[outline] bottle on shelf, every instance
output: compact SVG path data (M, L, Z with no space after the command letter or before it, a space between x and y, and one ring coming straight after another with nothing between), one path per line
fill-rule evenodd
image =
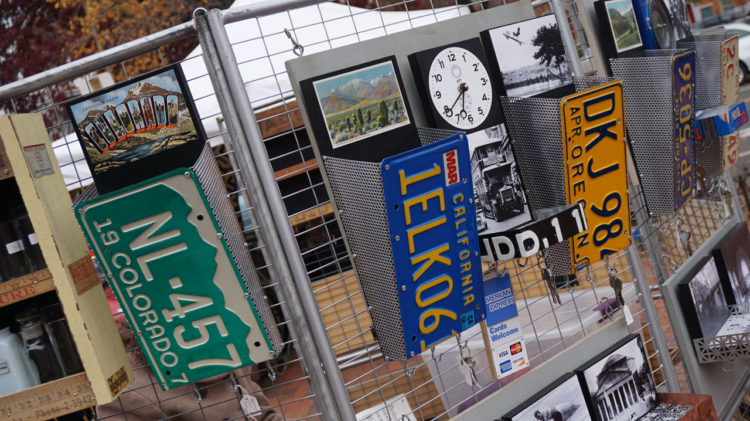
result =
M38 370L26 352L20 338L15 334L11 332L10 327L2 327L0 330L0 397L9 394L40 384L40 380Z

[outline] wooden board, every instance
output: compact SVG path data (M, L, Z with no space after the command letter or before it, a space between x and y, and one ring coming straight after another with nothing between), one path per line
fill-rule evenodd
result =
M695 394L661 393L657 393L657 402L660 404L689 405L693 407L688 413L683 416L680 420L687 421L714 421L718 419L716 414L711 395Z
M10 280L0 284L0 307L4 307L47 292L54 290L55 286L50 272L47 268Z
M79 411L96 405L96 401L90 384L85 373L80 373L49 382L8 395L0 397L0 418L10 421L20 421L45 420Z
M72 212L72 203L66 188L41 115L37 114L21 114L0 117L0 141L4 146L45 260L55 286L79 354L98 403L108 403L118 395L122 381L110 385L109 379L124 367L127 382L133 379L132 371L122 342L101 285L97 284L79 295L68 265L90 255L88 246Z

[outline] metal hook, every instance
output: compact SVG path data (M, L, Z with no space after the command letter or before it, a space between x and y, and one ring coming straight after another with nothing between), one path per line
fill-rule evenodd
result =
M713 206L710 210L710 213L713 215L715 212L717 217L723 225L724 221L725 223L725 218L724 214L723 209L718 208L717 206Z
M276 378L276 373L273 367L269 364L267 364L268 370L268 375L269 379L273 382L275 382Z
M526 266L528 262L528 257L524 257L526 258L523 258L523 264L521 258L517 259L517 263L519 267L523 267L522 268Z
M666 258L669 261L671 269L674 271L677 267L677 265L669 254L663 254L662 257L662 259Z
M404 364L404 370L407 377L412 377L415 372L416 368L417 367L411 367L413 368L409 369L408 364L409 363L405 361Z
M442 362L441 361L443 356L443 353L439 354L437 359L436 357L435 359L435 347L432 347L431 350L431 354L432 360L436 363Z
M304 46L302 46L287 28L284 28L284 31L287 37L289 38L293 45L293 50L292 48L293 53L299 57L303 55L304 50Z

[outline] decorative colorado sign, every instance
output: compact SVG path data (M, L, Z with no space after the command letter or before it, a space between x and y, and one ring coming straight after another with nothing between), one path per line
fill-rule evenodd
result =
M589 229L574 236L571 242L571 259L574 269L578 271L630 245L630 215L627 185L627 176L623 90L621 82L616 81L565 97L561 102L562 135L564 140L566 197L568 202L582 205Z
M536 212L536 221L521 226L513 230L480 237L480 244L482 261L493 261L504 262L514 258L521 258L533 256L539 251L546 249L553 245L564 241L588 229L583 207L579 204L547 209Z
M682 207L692 196L696 181L695 172L695 134L696 130L695 113L695 76L694 72L695 64L695 53L691 50L673 56L673 96L674 100L673 119L675 141L674 192L675 211Z
M272 358L274 353L254 306L228 250L195 175L190 170L180 169L136 185L85 202L77 207L77 218L108 278L114 292L139 341L144 354L163 389L169 389Z
M464 134L457 134L444 140L385 159L381 165L381 170L399 299L404 339L408 356L412 357L424 351L481 321L484 317L482 274L479 254L474 197L467 141Z

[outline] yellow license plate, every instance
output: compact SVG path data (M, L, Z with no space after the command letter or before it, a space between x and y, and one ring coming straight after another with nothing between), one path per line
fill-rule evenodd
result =
M630 245L630 216L627 177L623 88L619 80L565 97L561 102L562 131L565 157L565 175L566 197L569 204L582 203L589 229L571 238L571 260L574 271L578 271Z

